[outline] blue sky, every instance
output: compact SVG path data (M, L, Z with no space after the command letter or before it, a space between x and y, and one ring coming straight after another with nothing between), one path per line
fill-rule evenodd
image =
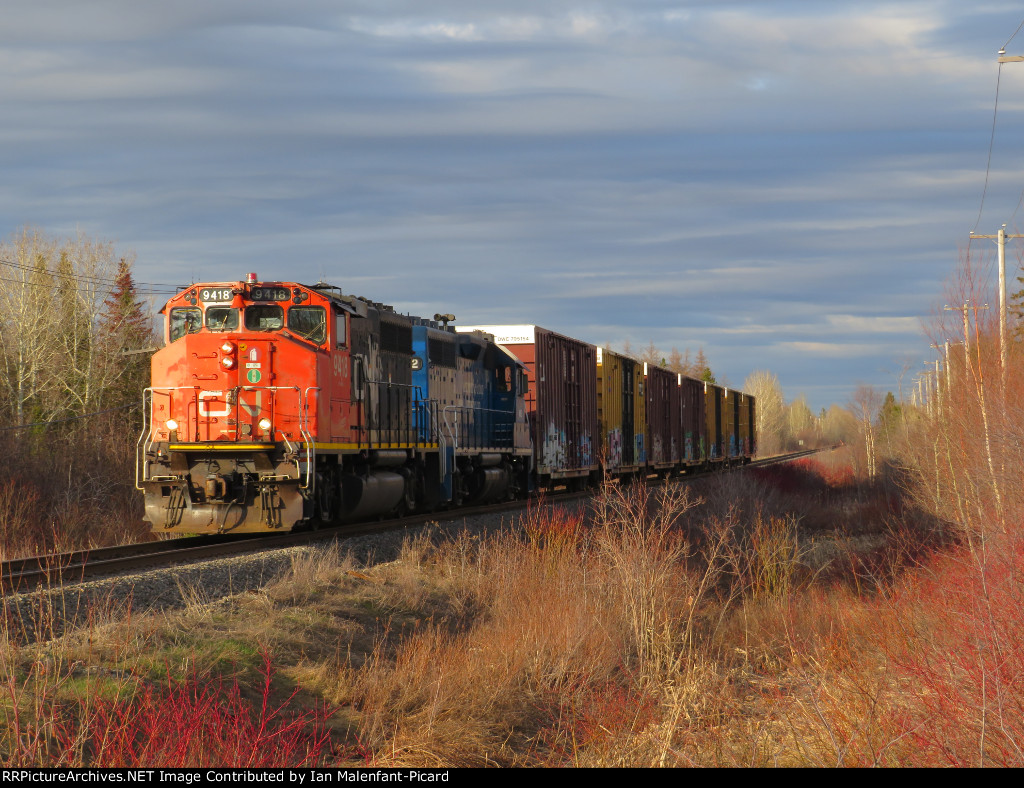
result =
M1014 2L563 2L184 0L162 4L107 0L39 0L7 9L0 33L0 235L29 223L56 236L80 231L137 252L136 278L153 284L237 279L254 270L263 278L326 279L345 289L417 314L455 313L460 323L535 323L600 344L704 349L719 377L737 386L756 368L776 372L789 399L804 393L814 409L846 401L859 382L895 390L900 371L934 357L920 325L936 307L979 213L992 123L998 51L1024 18L1024 3ZM1004 66L989 187L978 232L993 234L1004 221L1016 233L1024 151L1018 132L1024 99L1024 63ZM1024 34L1010 44L1010 54L1024 54Z

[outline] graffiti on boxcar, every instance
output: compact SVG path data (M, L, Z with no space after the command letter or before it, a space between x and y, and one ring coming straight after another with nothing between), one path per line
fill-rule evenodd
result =
M607 465L612 468L620 466L622 462L623 446L621 429L616 427L608 432L608 450Z

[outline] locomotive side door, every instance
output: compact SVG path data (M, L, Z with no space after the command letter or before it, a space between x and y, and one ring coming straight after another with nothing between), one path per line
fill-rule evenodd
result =
M333 312L331 347L331 366L330 375L332 381L330 399L330 427L331 439L335 441L351 441L352 393L349 330L349 314L335 306Z

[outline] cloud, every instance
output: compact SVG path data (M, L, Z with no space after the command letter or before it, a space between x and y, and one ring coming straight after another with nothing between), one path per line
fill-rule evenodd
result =
M868 357L876 355L878 351L878 346L873 344L843 343L831 342L793 341L778 343L779 350L793 352L809 356L825 356L831 358L849 358Z
M826 319L830 325L841 332L853 334L872 333L895 334L903 333L916 334L920 332L922 318L918 316L896 317L842 315L827 315Z
M930 353L913 316L928 313L978 211L988 143L997 48L1020 22L1006 5L966 6L946 0L902 3L707 2L520 0L516 2L320 0L189 0L152 6L126 0L41 0L8 9L0 39L0 167L0 228L32 223L56 233L82 230L136 248L141 282L234 278L249 270L313 281L321 277L406 311L451 311L474 322L535 322L604 342L705 347L716 369L738 383L757 366L777 370L789 396L807 386L827 397L860 379L878 381L895 356ZM996 211L1010 215L1019 200L1021 155L1012 136L1024 98L1008 70L1002 87L1000 120L982 230Z

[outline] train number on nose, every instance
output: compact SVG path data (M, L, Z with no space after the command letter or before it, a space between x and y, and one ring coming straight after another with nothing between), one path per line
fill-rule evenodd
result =
M233 296L231 288L201 288L199 291L199 299L205 303L213 303L228 302L232 300Z

